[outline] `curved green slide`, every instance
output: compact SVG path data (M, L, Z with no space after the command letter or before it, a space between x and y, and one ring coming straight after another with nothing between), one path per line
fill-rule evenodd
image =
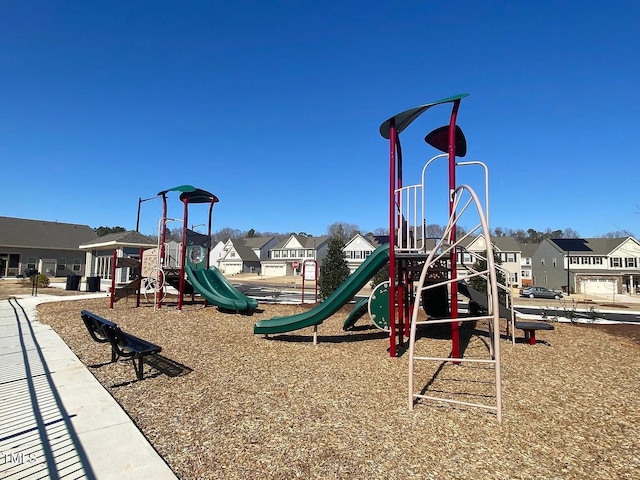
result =
M373 251L354 273L349 276L342 285L318 306L305 312L287 317L277 317L257 322L254 326L254 334L273 334L289 332L303 328L320 324L352 299L381 268L388 262L389 254L389 245L385 244Z
M248 311L255 310L258 305L257 300L247 297L239 291L214 267L207 269L194 269L190 266L186 264L185 269L189 281L192 285L195 291L204 297L208 302L224 309L236 311Z
M369 297L361 299L353 309L345 320L343 324L343 330L348 331L354 328L356 322L368 312L368 307Z

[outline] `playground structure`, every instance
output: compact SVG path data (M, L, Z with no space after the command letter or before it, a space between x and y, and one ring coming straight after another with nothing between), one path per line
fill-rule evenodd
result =
M153 288L155 308L161 308L165 297L166 286L170 285L178 290L177 310L182 310L185 294L199 293L207 302L225 310L239 312L251 311L258 307L257 301L246 297L231 285L216 267L209 266L209 254L211 246L212 219L214 204L220 201L213 193L188 185L182 185L161 191L156 195L162 199L163 213L159 223L158 244L155 263L149 257L151 271L147 276L147 288ZM208 204L207 234L204 235L187 228L190 204ZM171 192L179 192L179 199L183 205L183 219L168 218L167 196ZM171 248L167 243L167 224L173 221L181 221L181 242ZM149 266L145 269L143 264L143 270L149 270Z
M458 162L456 158L466 156L467 144L461 128L456 124L460 102L468 94L460 94L403 111L387 119L380 127L380 135L389 141L389 230L390 234L389 259L390 293L388 307L390 331L390 354L393 358L406 344L405 339L408 335L409 369L408 409L413 409L417 400L422 399L478 407L495 411L499 422L502 416L498 287L494 257L488 226L488 170L481 162ZM427 395L428 384L415 394L414 381L415 364L420 361L449 362L458 365L467 362L490 365L494 369L496 405L489 405ZM425 136L426 143L443 153L435 155L424 164L420 183L403 185L403 162L400 134L423 113L433 107L451 104L449 124L435 129ZM448 159L448 220L442 236L436 239L427 237L427 205L431 200L426 182L429 169L436 160ZM450 325L451 351L449 357L434 357L417 354L418 326L423 330L438 324ZM489 332L488 359L466 358L460 348L460 326L464 323L487 322ZM459 285L463 284L467 292L472 289L465 282L475 277L485 281L486 313L460 315L458 309ZM467 239L482 233L486 241L486 266L484 270L465 269L461 271L457 268L458 260L465 252L463 245ZM468 165L482 165L485 175L485 199L484 207L475 192L469 185L457 184L456 173L458 168ZM458 235L457 225L462 219L471 221L474 226L463 235ZM420 300L428 319L418 320Z

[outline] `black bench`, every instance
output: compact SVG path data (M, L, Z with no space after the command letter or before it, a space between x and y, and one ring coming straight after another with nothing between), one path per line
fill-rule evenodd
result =
M143 379L143 360L145 356L157 354L162 350L161 347L122 331L117 324L86 310L81 310L81 316L90 335L93 340L99 343L110 343L112 348L112 354L111 361L115 362L119 357L131 359L134 367L138 381Z
M519 329L524 331L525 339L531 346L536 344L535 330L554 330L554 326L550 324L545 322L527 321L520 321L516 320L514 324L515 328Z

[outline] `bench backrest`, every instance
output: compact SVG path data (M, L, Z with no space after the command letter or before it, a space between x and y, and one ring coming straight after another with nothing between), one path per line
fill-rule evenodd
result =
M113 349L120 356L127 357L135 355L131 352L126 350L127 344L128 346L126 335L122 331L117 324L110 322L112 324L102 324L102 331L104 335L111 344Z
M103 331L103 325L117 326L117 324L98 316L91 312L85 310L81 310L81 316L83 321L90 335L94 341L101 343L105 343L110 341L105 335Z

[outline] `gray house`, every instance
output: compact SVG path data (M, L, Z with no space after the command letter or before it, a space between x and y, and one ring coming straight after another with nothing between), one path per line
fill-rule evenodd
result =
M93 241L98 238L93 229L86 225L81 225L39 220L34 220L0 216L0 277L17 276L23 275L30 270L36 270L50 277L64 277L68 275L85 276L85 253L78 247L82 244Z
M532 265L533 281L535 285L566 291L568 285L571 293L582 293L608 296L618 293L636 293L640 284L640 242L632 237L622 238L544 239L532 256Z

